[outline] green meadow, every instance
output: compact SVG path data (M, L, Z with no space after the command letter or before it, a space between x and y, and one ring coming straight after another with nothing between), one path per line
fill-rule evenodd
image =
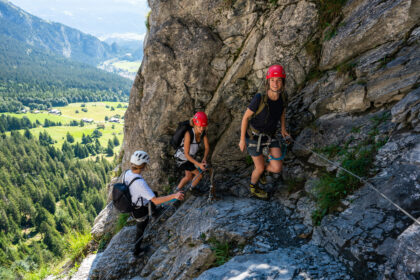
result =
M105 121L106 116L109 118L115 115L120 115L120 118L123 117L126 110L125 106L127 106L127 103L121 102L91 102L93 103L72 103L64 107L54 107L61 111L63 117L67 117L80 120L83 118L88 118L92 119L96 122L101 122ZM87 109L87 112L82 111L83 108ZM119 103L122 108L118 108ZM83 104L85 104L85 107L82 107Z
M99 139L102 147L106 148L109 140L113 140L115 135L118 138L120 145L114 148L114 154L119 152L123 139L123 119L126 109L127 103L121 102L93 102L91 103L72 103L64 107L53 107L60 110L62 114L60 115L51 114L47 112L33 113L4 113L19 118L27 117L31 122L39 121L42 125L46 119L55 122L61 122L61 126L44 127L40 126L30 130L35 137L38 137L40 132L46 131L52 138L55 142L54 147L61 148L68 132L74 137L74 143L78 142L82 143L82 135L91 135L96 128L103 134ZM84 118L93 119L94 123L84 123L84 126L69 126L70 121L76 121L80 122ZM116 123L105 121L105 116L109 119L114 116L119 116L120 123ZM84 108L86 112L82 111Z
M113 63L114 66L121 69L125 70L129 72L136 73L138 70L141 64L141 61L128 61L122 60L124 61L118 61Z

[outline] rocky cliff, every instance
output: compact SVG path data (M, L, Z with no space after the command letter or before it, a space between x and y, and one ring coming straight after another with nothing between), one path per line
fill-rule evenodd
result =
M212 147L211 160L216 171L215 184L220 199L215 203L207 205L205 198L191 196L164 222L146 237L153 250L140 259L133 258L130 253L136 228L127 226L112 239L104 252L98 254L90 275L92 279L226 279L236 277L246 279L420 279L420 236L419 225L388 201L385 196L416 218L420 217L420 92L418 88L420 71L419 25L420 1L401 0L306 1L302 0L254 1L249 0L151 1L150 30L145 41L144 59L131 91L129 107L125 116L125 134L122 166L127 167L130 154L136 149L144 149L151 155L152 163L146 177L155 190L162 191L174 169L169 140L179 121L189 118L197 110L205 110L210 119L208 133ZM270 177L266 189L272 193L270 202L248 199L247 185L252 168L238 148L240 121L247 104L257 91L261 91L265 71L273 63L283 64L287 72L286 87L290 102L287 112L287 126L294 139L287 154L281 180ZM117 215L110 204L98 218L93 234L98 238L111 229ZM220 266L218 250L220 244L227 244L231 260ZM338 168L338 163L363 177L362 182ZM329 164L316 153L333 162Z

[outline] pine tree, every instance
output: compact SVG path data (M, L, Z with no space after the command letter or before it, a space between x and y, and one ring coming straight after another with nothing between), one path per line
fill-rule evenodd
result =
M112 156L114 155L112 142L110 141L109 140L108 145L106 149L106 152L107 156Z
M73 136L68 132L67 132L66 137L66 139L69 143L73 143L75 140Z
M33 139L33 135L32 134L28 128L26 128L24 132L24 136L28 139Z
M115 136L117 135L114 135L113 142L114 146L119 146L120 144L120 143L117 137Z
M53 195L49 192L47 192L43 199L42 204L42 206L46 209L52 214L54 214L56 210L55 199Z

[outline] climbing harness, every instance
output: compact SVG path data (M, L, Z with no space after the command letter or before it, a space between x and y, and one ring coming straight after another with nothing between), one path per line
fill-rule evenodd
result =
M290 142L286 139L283 137L281 137L279 141L281 146L281 156L276 158L271 155L268 156L268 158L267 162L270 162L271 160L280 161L284 159L286 155L287 150L287 146L288 146Z
M277 139L274 138L273 140L269 135L262 133L257 134L257 133L252 132L253 137L254 136L258 136L257 144L254 144L252 143L247 146L252 147L257 147L257 152L259 152L261 147L269 146L269 145ZM262 138L265 137L267 138L267 141L262 142Z
M310 152L329 163L335 167L353 176L370 187L399 210L412 220L417 224L420 225L420 221L415 218L405 210L381 192L371 183L343 167L339 164L335 162L330 160L324 156L308 148L296 141L291 137L290 136L290 140L305 150Z

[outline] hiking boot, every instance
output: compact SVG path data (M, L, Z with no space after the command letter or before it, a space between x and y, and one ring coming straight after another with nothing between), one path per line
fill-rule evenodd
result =
M266 178L267 174L266 173L268 172L264 171L261 175L259 179L259 183L265 185L267 184L267 176Z
M250 189L251 195L262 199L267 199L268 197L268 193L263 190L252 184L250 184Z

